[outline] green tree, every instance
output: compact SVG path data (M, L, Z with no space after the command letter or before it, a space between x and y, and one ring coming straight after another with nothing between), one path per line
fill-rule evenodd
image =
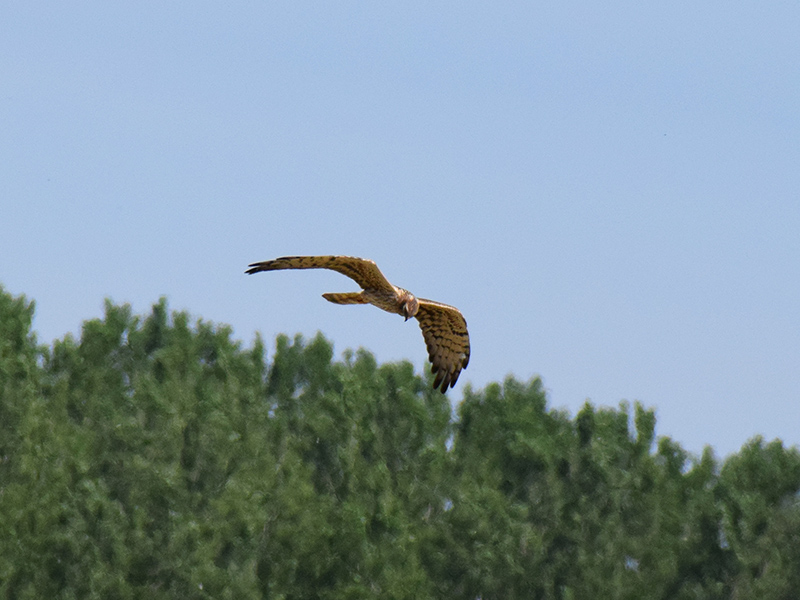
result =
M269 589L278 590L288 598L329 597L370 597L413 598L426 597L430 587L429 577L419 559L419 547L442 504L438 492L445 465L450 412L448 401L414 373L409 362L378 367L369 352L348 353L344 362L332 363L332 347L319 335L306 345L298 336L293 343L280 336L267 387L273 417L273 437L282 477L301 480L280 487L287 490L275 519L270 524L259 561L260 571L279 581ZM299 557L285 569L272 568L280 556Z
M0 460L0 467L8 464L8 459L18 447L21 441L20 434L20 424L24 419L27 408L38 395L40 374L38 362L44 349L37 346L35 335L30 331L34 312L34 303L29 301L23 296L14 298L0 286L0 383Z
M449 557L441 566L440 578L445 581L447 595L460 598L526 598L557 597L565 581L573 543L559 523L563 523L572 434L570 421L565 414L546 411L546 397L538 379L526 386L508 378L503 386L492 384L477 394L468 388L460 408L453 449L456 482L450 496L451 505L440 551Z
M587 403L573 420L564 412L546 410L546 398L539 379L525 385L508 378L502 387L493 384L477 394L468 389L461 407L454 448L457 482L440 551L451 556L440 573L450 596L465 598L723 598L727 555L719 541L719 510L715 503L716 465L709 450L699 462L690 462L680 447L664 437L653 452L655 414L636 403L633 415L625 402L617 409L596 409Z
M779 439L766 444L760 437L756 437L742 448L739 453L728 458L721 471L720 482L721 503L724 514L724 537L736 557L735 567L731 569L735 597L783 600L797 598L800 593L800 452L795 448L785 448Z
M40 393L41 373L39 366L43 350L37 346L31 327L35 304L22 297L13 297L0 286L0 592L8 596L32 597L30 582L36 573L38 553L47 550L39 541L41 531L59 518L52 506L52 476L60 477L57 468L44 469L50 460L58 461L61 457L48 449L47 443L57 432L58 422L51 419Z
M602 409L586 403L576 416L549 408L540 380L521 383L512 378L476 391L467 386L454 421L448 398L432 388L430 375L417 375L409 362L380 365L363 349L335 361L332 346L321 334L308 340L279 336L270 362L259 337L249 349L232 339L230 328L171 312L162 298L145 317L107 301L103 318L85 322L78 340L69 335L47 348L38 345L31 330L33 303L0 291L0 596L7 598L274 598L285 599L426 598L581 599L796 598L800 589L800 452L756 438L719 467L709 447L695 459L670 438L655 439L655 413L637 403Z
M9 330L5 365L17 364L17 387L7 386L2 406L17 437L5 438L9 459L3 463L2 521L7 529L1 585L6 597L99 597L213 598L266 597L290 598L425 597L433 585L419 555L443 509L439 493L447 463L450 411L448 402L406 363L379 366L364 350L335 362L330 344L321 335L308 342L279 337L274 359L268 368L260 339L248 350L231 339L229 328L190 319L185 313L170 313L162 299L145 319L133 315L128 307L107 303L104 318L85 322L80 337L56 341L49 353L37 348L29 330L32 306L5 298L3 308L19 318L2 320Z
M252 464L265 440L258 423L264 369L261 342L247 352L230 340L230 330L201 323L190 329L187 316L177 312L170 324L163 300L143 322L131 315L129 307L107 304L105 319L86 322L79 343L68 337L55 344L44 365L41 385L20 426L22 443L12 460L18 466L15 485L4 488L3 522L12 524L16 555L1 584L7 597L140 597L143 593L156 597L240 597L255 588L252 543L259 529L257 506L243 506L269 486L272 462ZM247 491L240 489L242 477L247 479Z

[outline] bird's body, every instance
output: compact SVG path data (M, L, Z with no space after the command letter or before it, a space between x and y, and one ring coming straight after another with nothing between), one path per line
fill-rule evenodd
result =
M248 274L266 271L289 269L308 269L321 268L334 270L351 278L364 289L359 292L331 293L322 294L325 299L336 304L371 304L385 311L403 316L406 320L416 316L422 330L435 377L434 386L443 392L449 387L454 386L462 369L466 368L469 362L470 348L466 322L462 314L454 307L417 297L406 290L393 285L384 276L373 261L354 257L338 256L296 256L249 264Z

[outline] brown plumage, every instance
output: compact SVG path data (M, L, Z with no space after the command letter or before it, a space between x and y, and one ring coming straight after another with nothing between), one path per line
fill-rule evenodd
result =
M470 347L466 321L459 310L451 306L416 297L405 289L395 286L388 281L372 260L343 256L294 256L250 264L246 273L287 269L307 269L322 268L336 271L351 278L362 288L362 292L330 293L323 294L324 299L337 304L372 304L388 312L399 314L406 319L416 317L422 330L435 379L434 387L444 392L455 385L462 369L468 367Z

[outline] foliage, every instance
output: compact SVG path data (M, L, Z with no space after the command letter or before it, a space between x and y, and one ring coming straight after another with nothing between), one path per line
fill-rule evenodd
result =
M39 345L31 330L33 303L0 290L0 593L5 598L414 598L765 598L786 599L800 596L800 452L756 438L720 465L708 449L696 460L668 438L655 439L655 413L637 403L612 409L585 405L576 416L548 408L541 382L508 380L476 391L467 386L458 410L407 362L380 365L363 349L335 361L331 344L320 335L310 340L280 336L269 361L260 337L247 349L232 338L230 329L169 311L163 298L146 317L107 302L104 318L85 322L79 339L67 336L48 347Z

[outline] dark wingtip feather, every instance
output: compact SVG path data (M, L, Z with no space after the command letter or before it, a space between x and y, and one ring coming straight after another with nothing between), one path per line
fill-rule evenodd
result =
M257 263L253 263L248 265L249 268L244 272L247 274L251 274L262 271L262 267L263 263L259 262Z
M441 383L444 378L444 374L442 373L438 373L440 374L437 374L434 380L433 386L434 390L439 388Z
M443 393L447 392L448 387L452 387L455 383L451 381L451 374L445 371L440 371L437 375L434 381L433 385L434 389L439 389Z

